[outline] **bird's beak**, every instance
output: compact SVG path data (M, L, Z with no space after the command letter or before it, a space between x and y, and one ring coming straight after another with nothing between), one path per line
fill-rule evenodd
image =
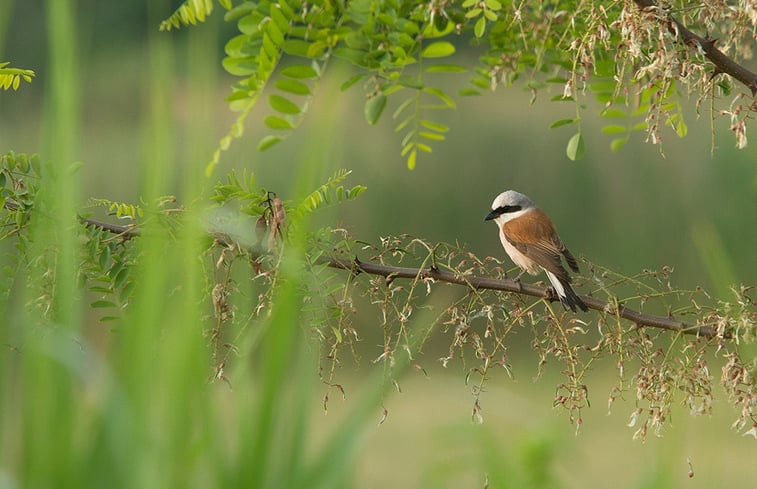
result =
M484 220L487 221L495 219L498 217L498 214L493 211L486 216Z

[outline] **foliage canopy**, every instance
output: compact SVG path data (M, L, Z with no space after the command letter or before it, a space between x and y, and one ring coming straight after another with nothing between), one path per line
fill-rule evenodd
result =
M242 133L243 123L274 74L281 74L267 102L277 114L264 120L272 133L260 142L261 151L275 145L299 124L332 58L345 60L356 67L356 74L343 82L343 90L361 81L366 94L365 119L372 125L379 120L390 96L399 99L393 118L401 140L400 151L410 169L415 166L419 154L432 152L434 142L445 139L448 127L433 120L435 110L455 108L455 99L439 87L437 74L468 73L468 85L458 91L465 97L519 82L536 97L545 92L552 102L573 104L576 117L554 121L553 127L572 125L577 129L565 148L569 159L580 159L583 153L581 117L592 97L600 104L613 152L623 147L634 132L645 132L651 144L661 143L667 126L680 138L687 134L681 103L688 96L693 96L697 107L711 97L710 117L727 116L738 147L746 147L746 121L756 111L757 75L737 63L752 56L756 10L752 2L742 2L737 9L713 1L690 6L678 1L618 0L607 3L577 0L501 2L497 0L429 1L411 0L316 2L262 0L258 2L218 2L226 9L225 20L236 23L239 33L226 44L225 70L241 78L234 86L228 102L241 114L216 152L208 170L212 170L223 150ZM213 2L187 0L160 28L168 29L201 21L213 11ZM453 55L461 49L478 55L478 62L472 67L461 64ZM719 39L698 36L695 31L707 33Z

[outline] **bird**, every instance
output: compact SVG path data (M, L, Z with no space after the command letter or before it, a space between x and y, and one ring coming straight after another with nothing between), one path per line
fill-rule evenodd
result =
M577 261L561 240L551 219L525 195L513 190L507 190L496 197L491 206L491 212L485 217L485 221L493 220L497 225L501 242L508 256L522 270L515 280L519 280L525 271L534 276L544 270L562 304L575 313L578 307L583 311L589 310L586 305L571 287L572 278L562 265L563 257L570 268L578 274L579 270Z

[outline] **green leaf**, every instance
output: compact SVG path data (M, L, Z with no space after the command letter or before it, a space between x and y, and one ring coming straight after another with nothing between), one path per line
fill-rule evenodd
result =
M643 121L643 122L638 123L631 127L632 132L633 131L643 131L648 129L648 125L647 122Z
M288 33L290 28L289 21L284 14L280 8L276 4L272 4L269 11L272 20L279 31L284 34Z
M431 73L462 73L467 71L466 68L459 65L451 64L434 64L426 67L424 71Z
M576 161L582 159L584 155L585 151L584 142L580 131L572 136L568 143L566 150L566 154L571 161Z
M570 118L566 119L561 119L554 122L548 127L552 128L555 128L570 124L576 123L577 119L573 118Z
M687 126L683 120L679 120L677 124L675 126L676 134L681 138L685 138L687 134L688 128L687 130Z
M374 125L377 123L386 106L387 98L385 94L379 94L367 100L364 107L364 112L366 120L369 124Z
M114 279L114 285L116 288L120 288L124 283L125 282L127 277L128 277L128 268L124 268L119 271L119 272Z
M403 152L407 152L409 146L413 146L414 143L410 142L413 140L416 133L416 129L411 129L413 130L408 131L403 138L402 142L401 144L406 147L403 148Z
M487 19L492 22L496 22L498 20L498 16L497 15L494 11L490 10L484 10L484 17Z
M594 66L596 75L600 77L609 78L613 77L615 75L616 69L615 61L612 59L600 59L595 62Z
M308 57L309 47L310 49L310 43L300 39L294 39L290 38L285 40L282 46L283 51L287 54L297 56L304 57Z
M269 96L269 103L272 108L278 112L291 115L295 115L300 113L301 111L300 107L296 104L288 99L282 96L273 94Z
M591 90L595 92L613 92L616 87L617 82L610 80L606 81L597 81L589 84Z
M603 104L609 104L617 101L613 98L613 94L610 92L599 92L595 94L595 99L599 102Z
M392 116L396 120L408 106L409 108L410 104L415 100L412 98L408 98L399 105L395 110Z
M306 84L294 79L280 79L275 82L275 87L283 91L291 93L297 95L308 95L311 93L309 88Z
M270 38L276 48L283 45L285 39L284 34L281 29L276 22L271 21L266 24L266 32Z
M254 8L256 6L250 2L246 2L234 7L229 11L224 14L224 20L227 22L233 22L238 20L242 17L249 14Z
M371 46L369 39L364 32L360 31L353 31L346 34L344 38L344 41L347 47L351 49L368 51Z
M264 124L268 127L275 130L286 130L293 129L293 126L290 122L283 118L275 115L268 115L264 120Z
M367 186L357 185L350 189L346 192L346 198L350 200L356 198L361 194L367 190Z
M342 47L335 49L333 53L336 57L345 59L358 66L367 66L366 56L366 52L360 50Z
M119 299L121 302L125 302L131 295L133 291L136 286L136 282L129 282L125 284L119 295Z
M407 161L407 165L409 170L413 170L415 168L416 164L417 154L416 150L412 150L409 155Z
M254 44L248 35L242 34L230 39L225 45L224 50L227 56L232 57L240 57L251 56L256 52L252 47Z
M116 307L116 304L110 301L104 300L98 300L91 303L89 307L96 308L103 308Z
M613 152L617 152L628 142L630 138L629 136L625 136L625 137L616 138L612 140L610 145L611 149Z
M421 120L421 125L425 127L434 131L441 132L448 132L449 128L448 126L431 121L427 120Z
M483 16L477 20L474 26L474 34L478 39L482 38L485 32L486 24L486 18Z
M634 117L643 115L647 113L647 112L650 108L650 104L641 104L638 108L634 110L630 115Z
M627 128L625 126L619 125L608 125L606 126L605 126L601 129L604 134L621 134L627 132Z
M239 76L248 76L256 72L258 66L252 57L236 58L227 57L222 60L222 65L225 70L232 75Z
M111 255L111 251L109 246L104 246L101 252L98 262L101 269L105 270L110 262Z
M25 224L27 221L27 216L26 212L20 211L16 211L15 214L15 223L17 228L22 228Z
M349 79L343 83L341 84L340 89L341 91L345 91L348 89L363 78L364 78L365 74L356 74Z
M651 101L652 97L657 93L658 89L657 85L652 85L642 90L641 95L641 99L642 105L647 103Z
M455 48L453 44L449 42L445 41L438 41L432 43L425 48L421 53L421 57L426 58L436 58L449 56L455 53Z
M458 95L463 96L479 96L481 95L480 91L477 90L472 88L463 88L465 89L461 89L458 91Z
M109 293L107 294L114 293L112 289L108 287L96 286L92 286L88 288L91 292L100 293Z
M732 90L732 87L728 79L724 78L721 78L718 82L718 87L722 90L723 94L723 95L727 96L731 94Z
M312 58L319 58L323 55L325 51L328 46L324 41L317 41L310 44L307 51L307 57Z
M423 92L433 95L439 98L447 107L452 108L456 108L456 104L443 90L433 87L427 87L423 89Z
M289 20L293 19L295 15L295 13L290 5L284 0L278 0L277 3L285 17ZM226 0L230 2L232 0Z
M434 132L428 131L423 131L419 133L420 136L430 140L434 140L441 141L445 140L445 136L442 134Z
M432 39L437 38L444 37L451 33L455 28L455 22L447 22L446 27L442 30L438 29L435 23L427 24L423 30L422 37L426 39Z
M263 49L258 58L258 62L264 69L268 70L270 65L272 71L272 62L279 57L279 53L278 44L274 41L270 34L266 33L262 39L262 45ZM269 21L268 26L273 25L273 23ZM282 42L283 44L283 37Z
M407 125L415 119L414 115L411 114L399 123L397 125L394 130L394 132L399 132L403 130Z
M257 147L258 151L264 151L272 147L281 141L281 137L277 136L270 135L263 138L259 143Z
M289 66L288 66L281 70L281 74L288 77L298 79L307 79L316 78L319 76L313 67L306 65L298 64Z
M622 110L613 108L607 108L600 113L601 116L605 118L627 118L628 116L626 112Z
M449 20L446 16L442 15L435 15L434 18L434 25L437 30L442 31L448 26Z

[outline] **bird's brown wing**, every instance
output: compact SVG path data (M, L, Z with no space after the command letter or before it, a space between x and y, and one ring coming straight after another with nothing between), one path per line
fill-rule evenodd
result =
M555 245L563 255L567 263L572 270L577 273L579 272L579 269L577 261L570 251L566 247L557 234L555 232L553 239Z
M519 217L503 224L502 229L506 239L517 249L522 253L545 269L551 272L563 282L572 283L568 272L562 267L561 259L564 254L571 269L577 270L577 264L575 259L566 248L556 233L554 226L548 216L537 208Z

